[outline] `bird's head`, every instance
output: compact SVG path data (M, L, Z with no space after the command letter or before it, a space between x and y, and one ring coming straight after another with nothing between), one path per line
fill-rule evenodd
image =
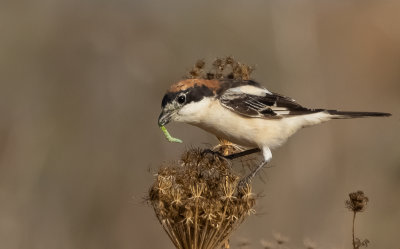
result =
M217 91L220 87L220 82L217 80L195 79L186 79L172 85L164 96L161 104L162 110L158 120L159 127L167 124L171 121L174 121L190 123L195 123L197 122L202 109L209 99L214 97Z

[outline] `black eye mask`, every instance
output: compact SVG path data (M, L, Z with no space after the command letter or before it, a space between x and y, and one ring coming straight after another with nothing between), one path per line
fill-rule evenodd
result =
M187 103L196 102L201 100L205 97L209 96L213 96L213 91L206 87L207 86L201 85L202 86L194 85L196 86L187 89L183 91L175 92L169 92L165 94L162 100L162 104L161 105L163 109L167 104L173 102L176 98L179 104ZM179 97L182 93L186 93L185 98L185 100L181 103L180 103L179 98Z

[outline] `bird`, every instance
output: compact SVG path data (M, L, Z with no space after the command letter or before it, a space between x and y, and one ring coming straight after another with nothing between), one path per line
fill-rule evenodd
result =
M158 126L164 126L172 121L186 123L200 128L214 135L221 140L226 140L249 149L241 155L258 151L262 152L262 162L248 175L247 180L251 180L272 158L272 150L282 145L294 134L302 128L319 124L334 119L342 119L368 117L384 117L391 116L391 113L375 112L344 111L323 109L315 109L304 107L291 98L270 91L254 80L232 79L227 78L219 79L194 78L180 80L169 88L162 99L161 105L162 109L158 119Z

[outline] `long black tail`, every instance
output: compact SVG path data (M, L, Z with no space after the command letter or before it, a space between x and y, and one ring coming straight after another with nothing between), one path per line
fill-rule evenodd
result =
M335 116L331 117L334 119L357 118L368 117L388 117L392 115L393 114L388 113L378 112L357 112L347 111L329 110L325 110L330 114Z

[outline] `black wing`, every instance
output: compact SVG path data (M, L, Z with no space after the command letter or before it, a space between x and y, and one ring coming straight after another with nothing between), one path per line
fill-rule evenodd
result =
M245 116L254 118L277 119L289 116L298 115L303 115L323 111L323 109L309 109L302 106L292 99L275 93L270 92L264 88L252 85L242 85L242 86L231 88L227 90L218 97L223 106L237 113Z

